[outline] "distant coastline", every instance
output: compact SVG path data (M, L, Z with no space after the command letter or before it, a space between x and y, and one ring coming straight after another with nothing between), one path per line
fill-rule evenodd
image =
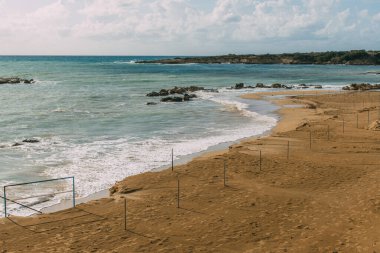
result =
M337 51L321 52L299 53L269 54L258 55L252 54L240 55L232 54L217 56L187 57L178 57L166 59L139 61L136 63L149 63L172 64L187 64L191 63L208 64L313 64L326 65L333 64L356 65L380 65L380 51L350 50L352 51Z

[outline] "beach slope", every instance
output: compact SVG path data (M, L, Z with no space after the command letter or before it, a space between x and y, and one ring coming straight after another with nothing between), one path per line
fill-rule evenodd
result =
M314 93L288 91L285 98L281 92L258 95L245 95L247 99L269 99L281 106L280 112L281 120L269 136L249 139L231 146L229 150L210 153L197 158L186 164L159 172L146 173L127 178L112 187L110 197L79 205L74 209L30 217L12 217L0 219L0 252L380 252L380 128L379 121L380 92ZM125 203L127 212L125 217Z

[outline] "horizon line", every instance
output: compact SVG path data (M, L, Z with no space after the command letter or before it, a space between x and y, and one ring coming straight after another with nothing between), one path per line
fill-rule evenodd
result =
M222 54L204 55L197 54L193 55L170 55L172 54L164 55L145 55L129 54L131 55L123 54L0 54L0 57L9 57L11 56L18 57L71 57L75 56L80 57L210 57L214 56L237 55L270 55L293 54L297 54L297 53L301 54L316 53L339 52L361 51L372 52L380 52L380 50L370 49L371 50L361 49L352 49L348 50L336 50L318 51L296 52L269 53L226 53Z

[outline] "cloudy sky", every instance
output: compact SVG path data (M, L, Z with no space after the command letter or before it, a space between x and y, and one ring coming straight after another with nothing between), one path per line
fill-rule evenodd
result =
M49 54L60 55L64 54L77 55L209 55L233 53L271 53L361 49L380 50L380 0L0 0L0 55L44 55Z

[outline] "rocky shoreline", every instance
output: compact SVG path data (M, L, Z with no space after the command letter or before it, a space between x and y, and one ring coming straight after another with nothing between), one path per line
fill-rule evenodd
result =
M274 54L254 55L256 54L240 55L230 54L226 55L216 56L188 57L180 57L147 61L139 61L135 63L148 63L171 64L188 64L192 63L207 64L316 64L323 65L334 64L357 65L380 65L380 51L350 50L352 51L324 52L296 53Z
M175 86L174 88L166 89L162 89L158 91L153 91L146 94L147 97L162 97L159 102L181 102L190 101L194 98L197 98L197 95L193 93L197 91L209 92L213 92L218 93L220 90L212 88L207 88L199 86L179 87ZM255 86L251 85L246 86L244 83L238 83L226 89L234 90L249 89L261 88L278 89L294 89L292 88L305 89L311 88L318 89L323 89L322 85L314 85L300 84L296 86L294 85L287 85L276 83L270 85L266 85L262 83L257 83ZM156 105L158 102L147 102L147 105ZM172 95L183 95L181 96L170 96Z
M209 89L199 86L179 87L175 86L175 87L167 89L162 89L159 91L153 91L146 94L147 97L162 97L159 102L181 102L190 101L194 98L197 98L197 95L193 93L197 91L210 92L219 92L219 89ZM287 85L278 83L268 84L258 83L255 85L246 85L243 83L236 83L236 85L226 88L230 90L255 89L259 89L263 88L268 89L308 89L312 88L317 89L321 89L325 88L321 85L305 84ZM380 89L380 84L374 84L364 83L358 84L354 83L349 85L342 88L342 90L373 90ZM147 102L147 105L157 105L157 102ZM178 95L176 96L170 96L172 95ZM177 96L181 94L183 96Z
M191 101L192 99L198 97L194 94L188 94L198 91L202 90L203 91L214 92L218 92L218 90L214 89L207 89L203 87L198 86L180 87L175 86L174 88L168 89L162 89L158 92L154 91L147 94L146 95L146 96L151 97L164 97L159 100L162 102L178 102ZM155 105L158 103L154 102L148 102L147 105ZM170 96L168 95L173 95L175 94L180 95L184 95L182 96Z
M371 90L380 89L380 84L375 84L363 83L359 84L353 83L352 85L346 86L341 89L346 90Z

